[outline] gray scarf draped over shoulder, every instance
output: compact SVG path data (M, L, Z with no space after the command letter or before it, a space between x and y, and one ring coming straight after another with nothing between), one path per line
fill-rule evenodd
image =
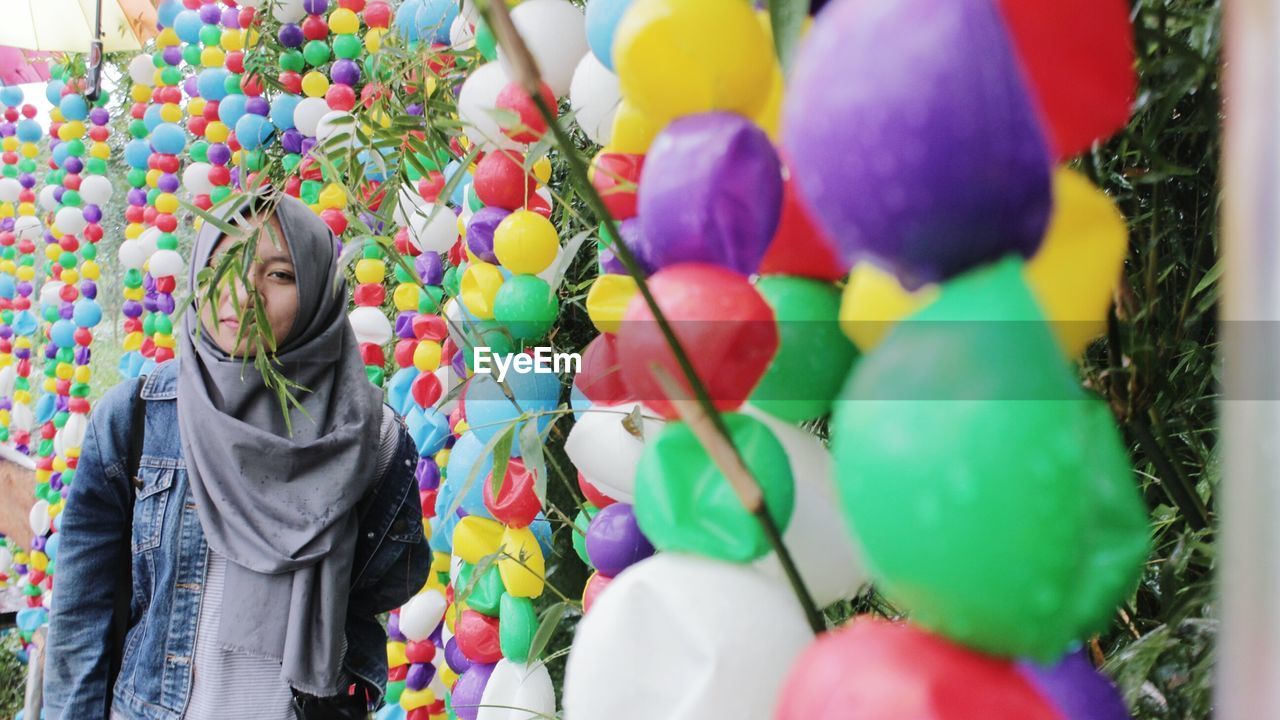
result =
M296 320L278 352L278 367L285 376L308 390L296 393L308 416L293 410L291 435L287 430L281 405L252 363L227 355L201 328L196 307L188 307L180 337L182 354L177 399L180 434L198 516L209 547L229 560L218 639L223 648L281 661L281 677L294 688L312 695L329 696L344 691L345 622L358 523L354 507L372 484L380 433L381 393L368 381L346 313L345 279L339 274L337 242L325 223L300 201L282 194L269 198L245 197L214 213L236 224L272 203L293 259L299 303ZM190 273L192 289L223 235L207 221L197 235Z

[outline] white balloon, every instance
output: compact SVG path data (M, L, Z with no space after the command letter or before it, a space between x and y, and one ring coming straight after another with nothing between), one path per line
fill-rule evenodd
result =
M17 180L13 178L0 178L0 202L14 203L18 201L22 188L21 183Z
M330 111L321 117L317 124L316 131L316 136L318 143L326 146L326 150L334 152L341 152L354 146L356 141L356 126L353 115L345 111ZM329 142L334 138L340 137L337 141Z
M173 250L158 250L150 257L148 269L153 277L179 276L183 270L183 258L179 253Z
M81 197L86 203L100 206L106 204L112 196L113 188L110 181L107 177L99 175L90 175L82 179L80 190Z
M84 217L83 211L78 207L63 207L56 212L54 221L54 225L64 234L78 235L88 224Z
M458 96L457 111L467 137L484 151L519 148L519 144L504 135L493 113L499 93L509 82L507 73L499 63L491 62L477 68L464 83Z
M276 0L276 2L272 7L272 13L274 18L281 23L295 23L299 22L307 15L303 0Z
M209 174L213 167L210 163L197 162L188 166L183 172L183 185L191 195L210 194L215 187L209 179Z
M389 321L379 308L363 306L354 309L348 316L359 343L370 343L381 345L389 341L393 334L393 329Z
M6 547L0 547L0 573L7 574L11 571L13 564L13 556L11 551Z
M440 623L444 616L448 604L446 598L437 590L429 589L411 598L400 610L399 623L400 632L410 641L421 641L427 639Z
M11 396L16 382L16 369L15 365L11 364L0 370L0 396L7 397Z
M537 277L551 285L556 279L561 270L562 265L571 260L565 253L563 247L557 247L557 253L555 258L549 266L541 272L537 273ZM553 285L552 290L559 289Z
M462 379L458 378L450 363L442 363L440 367L434 372L443 389L441 396L437 401L436 409L448 416L457 406L459 402L457 397L446 399L452 389L461 384Z
M330 112L327 102L322 98L307 98L300 101L294 110L294 121L296 129L306 137L315 137L321 119Z
M35 420L33 410L30 406L24 403L15 403L11 415L11 423L14 429L30 432L35 425Z
M49 212L55 212L58 208L58 203L54 196L56 188L50 185L43 188L38 195L37 200L40 207Z
M642 416L641 428L643 440L631 434L623 423L639 403L627 403L613 406L594 406L580 417L571 430L565 446L566 453L577 469L603 493L616 500L629 503L634 501L634 488L637 467L647 442L657 437L664 424L662 420L647 414Z
M138 240L145 253L145 257L149 258L152 255L157 251L158 241L162 233L157 227L149 227L139 236Z
M459 15L450 26L450 43L453 49L457 51L463 51L471 49L475 43L475 38L472 25L464 16Z
M397 195L397 203L393 215L394 223L401 226L408 225L415 216L428 213L433 205L422 198L415 188L407 185L402 185Z
M32 507L29 513L29 527L36 536L40 536L49 532L51 520L49 513L49 503L45 500L38 500Z
M87 416L79 413L74 413L69 416L63 428L56 433L54 440L54 447L56 452L64 455L69 449L78 448L82 445L87 426Z
M537 720L544 717L553 717L555 713L555 696L552 681L544 664L539 662L532 665L519 664L503 659L498 662L491 675L482 694L477 720Z
M29 240L34 241L40 238L43 233L43 225L39 219L33 216L21 216L16 219L14 227L14 231L16 239L21 240Z
M458 239L457 218L451 209L443 205L427 206L421 214L414 215L409 222L409 238L421 252L447 252Z
M479 21L481 15L476 4L475 0L462 0L459 17L465 19L469 24L474 25Z
M466 344L463 334L466 330L469 322L471 322L457 297L452 297L445 302L443 315L448 333L457 348L464 348Z
M132 59L129 64L128 69L130 77L134 84L150 87L154 84L155 71L156 69L151 54L140 54Z
M257 9L261 7L265 0L240 0L238 4L242 7L252 8Z
M784 536L784 543L794 557L803 580L819 605L824 607L840 600L854 597L868 578L851 532L841 513L834 482L834 469L830 451L816 438L802 429L778 419L750 405L745 405L740 411L763 422L775 435L786 450L795 485L795 504L792 517ZM754 563L757 568L780 582L786 582L786 576L775 554L771 552Z
M568 93L575 69L582 57L589 52L583 11L566 0L526 0L511 10L511 20L535 59L543 79L558 98ZM503 63L508 75L513 73L501 45L497 49L499 62Z
M578 626L566 670L563 701L567 720L769 720L781 688L791 664L814 638L795 597L783 586L745 566L677 553L661 553L630 567L610 583Z
M61 302L60 294L65 282L50 280L40 287L39 301L40 305L56 307L60 306Z
M618 77L601 63L593 53L586 53L575 71L570 90L570 102L577 123L592 141L601 145L607 145L611 139L614 119L621 99L621 93Z

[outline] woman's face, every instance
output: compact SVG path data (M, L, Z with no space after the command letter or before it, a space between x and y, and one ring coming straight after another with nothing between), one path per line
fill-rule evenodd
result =
M256 353L256 346L249 337L240 338L240 316L250 308L250 291L255 291L260 296L269 325L277 346L283 344L294 324L299 304L294 263L278 219L273 214L266 223L257 218L246 224L249 239L257 241L254 259L247 273L248 288L238 275L220 280L218 303L213 305L200 296L202 304L201 318L204 329L220 349L232 356L251 357ZM210 267L217 267L220 257L243 235L224 235L211 254Z

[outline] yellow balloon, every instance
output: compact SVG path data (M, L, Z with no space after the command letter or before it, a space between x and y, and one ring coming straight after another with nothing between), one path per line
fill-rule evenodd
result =
M182 110L180 106L174 103L166 103L161 106L160 113L161 118L166 122L175 123L182 121Z
M402 312L412 310L416 310L418 306L420 294L419 288L415 285L407 283L398 285L393 293L393 302L397 310Z
M519 274L536 274L543 271L553 263L560 248L558 235L554 226L549 219L538 213L526 210L517 210L503 219L494 232L494 252L499 262L511 272Z
M222 67L225 63L225 52L221 49L217 47L206 47L201 51L200 62L203 67Z
M203 114L207 104L207 101L203 98L196 97L189 100L186 107L187 112L190 117L197 117Z
M367 31L365 35L364 42L366 49L371 53L376 53L381 49L385 30L377 28L372 28Z
M130 93L131 97L134 102L146 102L151 98L152 90L149 86L139 84L132 86Z
M387 645L388 667L394 667L409 664L406 654L406 642L390 641Z
M344 8L339 8L330 14L328 20L329 29L332 33L342 35L353 34L359 31L360 25L359 17L351 10Z
M775 143L780 139L782 105L785 92L785 79L780 65L775 63L772 73L768 98L760 112L755 115L753 119Z
M637 283L630 275L612 274L604 274L597 278L587 296L586 305L589 317L598 330L605 333L615 333L619 330L622 319L629 304L638 291Z
M631 103L624 98L618 105L612 128L611 148L615 152L631 154L646 154L654 139L664 125L641 112Z
M419 690L406 689L402 692L399 700L399 704L402 709L406 711L411 711L430 704L436 700L433 692L428 688L425 687Z
M502 554L497 561L500 575L504 586L509 594L515 597L536 598L542 595L545 585L545 559L536 538L528 527L522 528L506 527L501 539Z
M913 293L904 289L893 275L867 262L861 262L853 268L843 294L839 318L842 330L861 351L866 353L879 344L897 322L931 303L937 294L936 286L928 286Z
M323 97L326 93L329 87L329 80L324 74L318 71L312 71L303 76L302 83L303 93L308 97Z
M1120 279L1128 246L1128 233L1125 219L1112 201L1080 173L1062 167L1056 172L1054 180L1054 209L1047 235L1038 252L1025 266L1025 277L1044 310L1067 356L1074 359L1082 353L1091 340L1105 332L1107 316L1115 289Z
M210 142L219 143L225 142L228 138L231 130L226 125L219 121L211 121L206 127L206 137Z
M341 186L335 183L331 183L322 190L319 195L319 203L322 208L327 209L341 209L345 207L347 201L347 197L346 193Z
M450 555L447 553L435 551L432 556L431 572L436 574L449 572L450 568Z
M161 193L156 197L155 207L158 212L170 214L177 212L179 205L178 197L170 193Z
M442 347L440 343L430 340L421 340L415 348L413 359L414 368L421 372L434 372L440 365L442 354Z
M163 28L156 37L156 44L161 48L178 45L181 41L176 32L173 28Z
M244 30L224 30L221 35L220 41L220 45L223 50L230 52L244 49Z
M504 279L498 267L487 262L472 262L468 266L461 279L459 296L467 310L479 319L486 320L493 318L493 304L497 294L503 283Z
M750 3L739 0L637 0L627 9L617 27L613 48L615 66L623 96L663 124L679 117L714 110L729 110L751 117L759 111L768 97L774 50Z
M504 525L494 520L475 515L471 515L461 519L455 527L453 537L453 552L465 562L475 564L485 557L497 553L503 540ZM476 482L487 482L485 478L477 477Z
M549 182L552 170L552 165L550 159L544 155L535 162L532 168L534 175L540 184L544 185Z
M9 136L4 138L0 143L0 149L6 152L16 152L19 145L19 142L16 136Z
M355 276L358 283L365 284L380 284L386 276L386 267L384 261L366 258L358 261L355 267Z

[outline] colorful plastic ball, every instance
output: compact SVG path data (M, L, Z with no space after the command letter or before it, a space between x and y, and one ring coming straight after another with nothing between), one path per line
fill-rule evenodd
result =
M459 3L454 0L421 0L413 17L417 40L427 43L447 43L450 28L458 12Z
M1013 664L972 651L911 626L878 619L859 618L844 628L821 636L791 667L773 717L777 720L883 720L902 718L917 720L974 720L978 718L1005 718L1023 720L1063 720L1053 707L1017 671Z
M525 206L537 187L537 182L531 171L524 168L524 156L518 153L509 151L496 151L489 153L477 163L474 175L474 186L476 194L485 205L514 211Z
M506 268L514 273L537 274L549 267L555 260L560 248L558 235L552 222L540 214L525 210L517 210L504 218L493 233L493 249L497 259Z
M612 72L614 68L613 59L613 48L616 31L624 13L630 6L634 0L590 0L586 3L585 20L587 39L592 54L602 66Z
M909 290L1013 253L1031 256L1040 245L1050 209L1050 157L1036 112L998 10L990 3L957 3L944 0L910 0L887 7L879 3L842 3L825 12L798 53L787 94L784 144L795 179L807 202L848 263L867 257L893 271ZM893 202L868 202L865 188L893 188ZM866 79L853 91L847 81L850 76Z
M267 118L261 115L247 114L240 118L235 127L237 139L243 149L251 151L256 150L268 144L274 135L275 128Z
M409 219L409 236L415 247L422 253L437 253L447 251L457 240L456 218L448 206L427 204L420 211Z
M511 22L524 40L537 65L543 79L557 97L567 95L575 68L588 49L583 11L566 0L524 0L511 11ZM498 46L498 58L507 70L508 75L512 75L503 46Z
M535 474L527 468L521 460L512 458L508 463L504 477L501 483L501 490L495 492L492 473L484 479L485 484L483 489L485 505L496 519L504 524L514 527L529 527L541 510L541 501L536 492L537 479Z
M613 67L619 77L624 96L661 125L679 117L716 110L731 111L750 118L765 104L771 86L761 80L771 77L774 62L772 44L751 5L734 0L635 0L622 16L613 40Z
M771 307L778 322L780 340L778 353L751 395L751 404L780 418L797 423L822 417L830 411L832 401L838 394L858 353L842 332L838 322L840 303L839 291L829 284L807 279L783 276L764 276L755 285Z
M559 312L559 300L556 293L545 280L534 275L516 275L504 282L494 298L493 309L494 319L510 332L516 340L532 341L544 337L554 324Z
M152 130L150 141L152 147L157 152L175 155L180 154L186 146L186 133L181 127L170 123L162 123Z
M514 597L505 593L500 600L499 619L500 646L505 658L511 662L524 663L531 659L530 654L531 644L538 627L538 618L530 599Z
M615 220L625 221L636 216L638 205L638 192L645 160L643 155L602 151L592 159L589 176L593 186L599 193L608 210Z
M552 418L549 413L559 404L560 388L558 377L555 373L534 371L518 372L513 365L507 372L503 381L505 388L498 381L497 368L490 373L478 372L469 382L464 398L467 419L471 432L484 442L510 427L523 416L536 414L535 425L540 434L548 426ZM529 419L520 420L515 433L515 440L519 438L520 430ZM513 440L513 454L519 455L519 443ZM513 355L500 360L514 360ZM496 365L496 360L489 365Z
M399 620L399 630L409 641L422 641L428 639L443 619L448 604L444 595L434 589L428 589L414 596L400 609Z
M575 121L592 141L600 145L606 145L611 141L613 123L622 97L618 79L593 53L587 53L580 62L574 73L569 92L570 102Z
M517 123L503 128L504 133L513 140L525 144L535 142L545 134L548 128L547 123L530 95L517 82L510 82L499 94L496 100L496 108L515 114ZM554 95L549 87L543 82L540 94L546 106L554 118L558 113L558 106Z
M975 649L1045 661L1056 659L1074 643L1110 622L1116 605L1133 590L1148 550L1147 513L1134 484L1129 459L1107 406L1083 393L1023 279L1019 262L1009 260L945 283L937 300L902 324L856 366L830 424L842 504L879 589L920 624Z
M504 659L497 664L482 696L477 720L528 720L532 718L554 717L556 706L554 689L550 675L545 665L539 662L528 665L517 663Z
M784 185L782 213L774 236L761 262L759 270L760 274L792 275L834 282L843 279L849 272L849 266L839 256L835 244L812 218L812 213L805 204L794 181L788 180Z
M331 13L328 18L328 26L330 31L335 34L342 35L354 34L360 30L360 20L356 13L349 9L343 8L339 8Z
M661 553L634 565L607 585L577 627L566 670L563 701L567 717L621 720L736 720L765 717L776 704L786 670L814 638L793 595L781 585L748 568L685 554Z
M663 427L662 421L649 414L637 412L638 404L634 402L626 402L616 405L600 404L583 413L571 430L566 443L566 454L582 474L590 478L593 485L609 497L619 501L630 502L634 500L637 469L646 447L658 437Z
M477 663L472 664L460 675L451 692L450 697L451 707L459 720L477 720L481 708L484 689L493 674L496 663Z
M722 411L734 410L749 396L775 355L778 347L778 329L771 308L743 276L718 266L691 263L671 266L650 277L648 283L657 303L664 312L715 406ZM623 376L636 398L665 418L674 418L678 414L653 372L656 365L692 400L693 395L680 366L645 301L639 296L633 299L618 334Z
M655 549L639 528L633 506L623 503L614 503L600 510L592 519L585 538L586 549L592 565L602 574L614 578L627 568L653 554Z
M88 118L89 106L87 100L81 95L73 93L62 97L58 103L58 108L66 121L83 121Z
M495 62L489 62L475 69L466 79L458 96L457 109L459 117L463 124L463 130L471 142L487 152L498 149L512 149L520 146L504 134L493 112L497 105L497 97L511 80L501 65Z
M502 578L502 582L508 593L516 597L534 598L542 596L545 586L545 557L536 536L530 528L521 528L507 527L502 536L502 554L496 563Z
M732 113L718 112L685 117L670 124L655 141L646 158L639 191L640 241L635 250L649 266L658 269L682 262L703 262L724 266L746 275L756 272L778 226L783 196L781 166L768 136L748 120Z
M1129 720L1130 716L1123 698L1113 683L1090 663L1084 651L1078 651L1068 654L1053 666L1043 666L1025 662L1017 664L1020 673L1036 687L1044 697L1048 698L1066 720Z

